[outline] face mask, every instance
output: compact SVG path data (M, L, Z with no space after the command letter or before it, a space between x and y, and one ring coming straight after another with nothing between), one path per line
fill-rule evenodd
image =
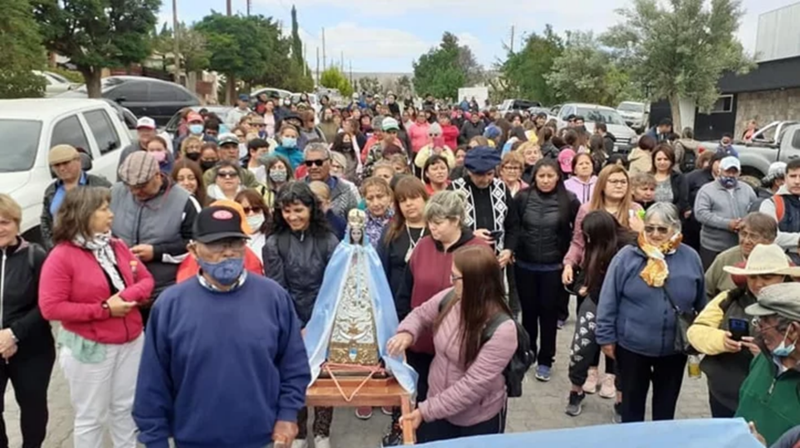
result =
M342 147L343 150L347 151L352 150L353 146L352 143L343 143L341 147Z
M786 343L786 339L788 335L789 328L787 328L785 335L779 346L775 348L772 352L773 355L780 358L785 358L791 355L796 347L796 341L791 344L787 346Z
M269 173L269 177L273 182L282 183L286 181L287 179L287 172L282 170L270 170Z
M732 188L736 186L738 182L738 179L734 177L722 176L721 175L718 179L721 185L726 188L728 189Z
M198 161L201 155L199 152L197 153L187 153L185 154L188 159L196 162Z
M263 224L265 220L264 214L256 214L258 215L248 216L247 218L247 222L250 227L254 232L258 232Z
M297 147L297 139L293 137L283 137L281 141L282 141L282 145L287 148L293 148Z
M217 263L211 263L197 258L197 262L204 273L220 284L226 286L231 285L239 279L244 269L244 258L232 258L221 261Z
M163 151L152 151L154 152L150 152L150 153L155 159L159 164L164 163L167 157L166 153Z
M193 124L189 125L189 132L194 135L198 135L202 134L204 128L202 124Z
M433 143L435 147L444 147L445 143L445 139L442 137L437 137L433 138Z
M216 165L217 161L202 161L200 164L203 171L206 171L213 168Z

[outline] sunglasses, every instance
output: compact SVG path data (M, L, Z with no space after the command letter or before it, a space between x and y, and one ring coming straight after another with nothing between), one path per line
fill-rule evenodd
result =
M248 215L252 213L262 213L262 209L259 207L243 207L243 209L244 213Z
M660 234L664 235L668 234L669 230L669 228L664 226L645 226L644 229L646 233L651 234L658 232Z
M250 126L262 128L265 128L266 126L266 124L256 123L251 123Z
M322 167L323 165L328 159L321 159L317 160L308 160L304 161L305 166L308 167L316 166L318 167Z
M228 179L230 179L238 177L238 173L236 172L231 172L227 171L223 172L222 171L218 171L217 173L217 177Z

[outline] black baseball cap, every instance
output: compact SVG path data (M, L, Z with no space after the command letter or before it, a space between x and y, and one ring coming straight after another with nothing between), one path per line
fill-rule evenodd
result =
M246 239L249 237L242 230L242 222L240 214L235 210L231 208L222 206L212 206L202 210L197 217L194 226L194 239L200 243L209 244L225 239Z

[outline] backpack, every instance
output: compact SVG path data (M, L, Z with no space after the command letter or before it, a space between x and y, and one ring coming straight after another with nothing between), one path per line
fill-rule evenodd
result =
M697 153L696 155L695 151L686 147L680 143L676 143L681 145L684 149L683 153L683 157L680 163L680 169L682 173L688 173L694 170L696 165Z
M490 339L499 326L508 320L512 320L516 328L518 345L515 352L503 372L507 394L511 398L517 398L522 396L522 383L527 372L534 363L536 356L531 347L530 338L527 332L518 321L514 319L506 313L501 312L494 315L487 323L481 335L481 347ZM451 290L439 304L439 314L445 311L450 303L455 299L455 293Z

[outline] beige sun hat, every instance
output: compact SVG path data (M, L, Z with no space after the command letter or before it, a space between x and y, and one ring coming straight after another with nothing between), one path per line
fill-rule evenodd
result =
M774 275L787 275L792 277L796 277L800 276L800 267L796 267L791 266L788 258L782 248L776 244L764 245L759 244L755 246L747 260L746 264L744 268L740 268L733 266L725 266L722 270L733 275L740 275L744 276L773 274Z

